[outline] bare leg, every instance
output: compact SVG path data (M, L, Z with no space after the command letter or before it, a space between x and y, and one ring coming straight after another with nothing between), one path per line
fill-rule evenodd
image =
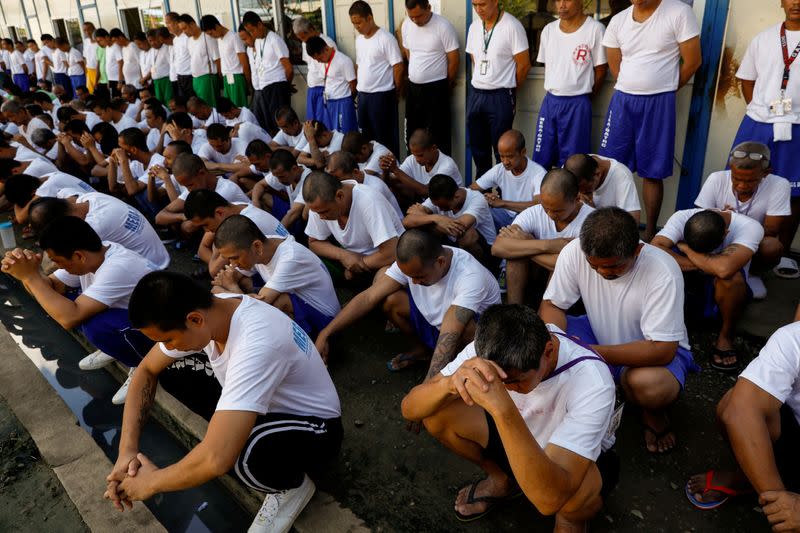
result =
M800 225L800 196L795 196L791 198L791 215L788 220L783 225L780 234L780 240L785 250L789 250Z
M291 299L287 293L281 293L278 297L271 305L279 310L288 316L293 319L294 317L293 305L292 304Z
M680 384L670 371L662 367L641 367L639 368L630 368L624 372L621 383L628 399L632 402L642 407L642 420L646 427L645 434L646 448L652 453L658 452L662 453L674 448L676 441L674 433L670 431L658 438L653 433L660 434L667 430L669 422L665 409L676 400L680 391Z
M587 522L599 512L602 506L602 500L600 493L602 486L602 478L596 465L592 464L586 474L578 491L562 508L556 515L554 533L581 533L587 531Z
M479 244L479 235L476 229L472 227L463 234L457 241L458 246L472 255L480 262L484 262L484 253Z
M780 240L775 237L766 236L761 242L758 250L754 256L751 265L751 271L757 274L762 273L776 266L780 261L784 252L784 247Z
M525 290L527 286L529 273L530 261L529 257L520 259L508 259L506 263L506 276L507 300L508 304L520 304L524 303Z
M392 360L392 364L395 369L400 369L411 364L416 360L427 360L430 356L430 351L427 346L420 341L417 336L410 319L410 305L408 296L405 290L400 290L393 293L386 298L383 303L383 310L388 319L398 328L405 337L413 339L414 345L412 349L403 354L399 354ZM403 355L407 356L404 365L399 359Z
M645 207L647 220L645 234L643 240L648 243L655 234L662 204L664 187L663 186L663 180L647 178L643 178L643 196Z
M716 342L716 347L720 350L732 350L736 324L741 314L746 297L746 283L744 277L741 273L737 273L734 277L727 279L716 278L714 282L715 292L715 300L719 308L722 320L722 324ZM736 363L736 356L723 358L717 363L732 364Z

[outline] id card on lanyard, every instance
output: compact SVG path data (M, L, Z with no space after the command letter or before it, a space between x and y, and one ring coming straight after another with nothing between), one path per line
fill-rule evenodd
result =
M774 115L779 117L792 112L793 105L792 99L786 97L786 91L790 77L790 69L795 60L800 52L800 41L796 46L791 55L789 55L788 48L785 22L781 25L780 34L780 39L784 68L781 83L780 97L770 102L769 105L770 112Z
M324 73L323 84L323 102L326 107L328 102L327 87L327 81L329 69L335 56L336 49L332 49L332 52L330 58L325 67Z
M488 49L490 43L495 29L503 12L500 10L491 29L487 36L486 21L483 22L483 52L482 59L479 63L479 74L482 76L486 76L489 70Z

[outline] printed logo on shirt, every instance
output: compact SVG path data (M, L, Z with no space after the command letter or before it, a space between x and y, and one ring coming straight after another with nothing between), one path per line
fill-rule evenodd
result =
M591 51L590 47L586 44L582 44L577 46L573 52L572 56L573 62L577 65L584 65L591 61Z
M293 322L292 327L293 340L300 350L309 355L309 350L310 340L308 336L305 332L297 323Z
M143 227L143 219L140 213L133 209L129 209L127 214L126 219L123 225L125 229L133 233L140 233Z

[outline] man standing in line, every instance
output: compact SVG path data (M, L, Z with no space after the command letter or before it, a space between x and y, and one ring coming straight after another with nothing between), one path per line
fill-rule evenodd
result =
M84 35L82 52L85 60L86 76L86 86L90 94L94 94L94 89L98 82L98 57L97 55L98 45L94 38L95 27L92 22L87 21L82 25L83 35Z
M620 161L643 178L643 190L647 221L644 239L649 242L655 234L663 197L663 180L673 175L676 116L676 91L688 83L701 64L701 55L698 23L691 7L678 0L640 0L613 18L603 38L612 75L617 79L614 94L608 108L600 154Z
M358 0L351 5L349 11L350 19L359 34L356 39L356 66L358 101L358 123L363 134L370 140L374 140L387 147L394 153L398 153L398 94L402 92L403 74L404 68L403 59L395 37L375 23L371 7L364 0Z
M578 153L589 153L591 142L592 110L591 98L603 84L607 71L606 53L602 43L604 29L602 25L583 12L583 2L579 0L562 0L557 4L559 19L547 25L542 32L537 61L545 64L545 97L540 109L536 129L536 140L532 159L548 170L554 166L561 167L569 156Z
M98 67L97 80L94 90L96 95L100 91L105 92L109 90L109 82L107 74L107 57L109 41L108 31L103 28L98 28L94 34L94 39L97 44L96 55L97 53L97 69ZM105 97L109 97L111 93L106 93Z
M405 4L408 18L401 26L401 49L409 62L408 71L408 87L406 105L406 144L412 134L419 129L428 129L433 135L434 143L447 154L452 154L451 135L451 91L456 79L459 63L459 43L455 29L447 19L437 14L433 14L428 0L406 0Z
M185 14L180 16L179 25L181 29L187 36L187 49L189 54L191 66L192 86L194 93L212 107L216 107L216 98L219 92L219 83L218 74L220 70L220 56L217 42L203 33L191 15Z
M473 65L472 86L468 100L466 123L469 144L478 175L482 175L492 167L492 151L496 160L501 160L496 146L501 135L512 128L516 107L516 92L524 83L531 66L527 36L521 23L512 15L499 9L498 0L473 0L472 4L479 18L473 21L468 32L466 50L471 56Z
M223 79L223 94L238 107L247 106L248 87L251 83L251 76L249 64L244 44L238 34L221 25L218 19L212 15L204 15L201 20L201 29L208 35L218 41L221 72Z
M256 70L253 77L259 79L260 92L255 95L252 110L258 119L260 125L272 136L276 135L279 129L275 119L275 113L281 106L291 106L291 81L293 77L293 67L289 59L288 47L282 38L275 32L270 30L256 13L249 11L243 15L242 23L245 29L256 39L254 45L254 55Z
M327 36L321 33L304 17L298 17L293 20L293 32L302 43L302 58L307 66L306 82L308 87L306 99L306 107L305 120L312 120L323 121L326 115L323 104L324 76L324 65L316 61L307 53L306 42L313 37L321 37L330 48L337 48L335 42Z
M165 17L165 23L170 32L174 35L170 65L171 65L170 78L173 83L173 89L175 94L185 99L195 94L192 85L191 59L188 49L188 37L181 28L179 24L180 15L175 12L169 12Z

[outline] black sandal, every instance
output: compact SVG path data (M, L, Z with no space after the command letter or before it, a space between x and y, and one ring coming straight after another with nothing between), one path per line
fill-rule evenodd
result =
M712 357L710 364L711 367L721 372L728 373L734 373L739 371L739 362L736 350L722 350L715 347L712 355L719 357L720 361L718 362ZM729 357L733 357L737 360L732 363L724 363L723 360Z
M465 503L470 504L484 502L488 504L484 511L468 515L463 514L457 511L455 513L459 521L466 522L471 522L482 518L498 506L513 499L517 498L522 495L522 491L518 489L505 496L488 496L476 497L475 492L479 483L488 478L485 478L469 484L469 491L467 499Z

